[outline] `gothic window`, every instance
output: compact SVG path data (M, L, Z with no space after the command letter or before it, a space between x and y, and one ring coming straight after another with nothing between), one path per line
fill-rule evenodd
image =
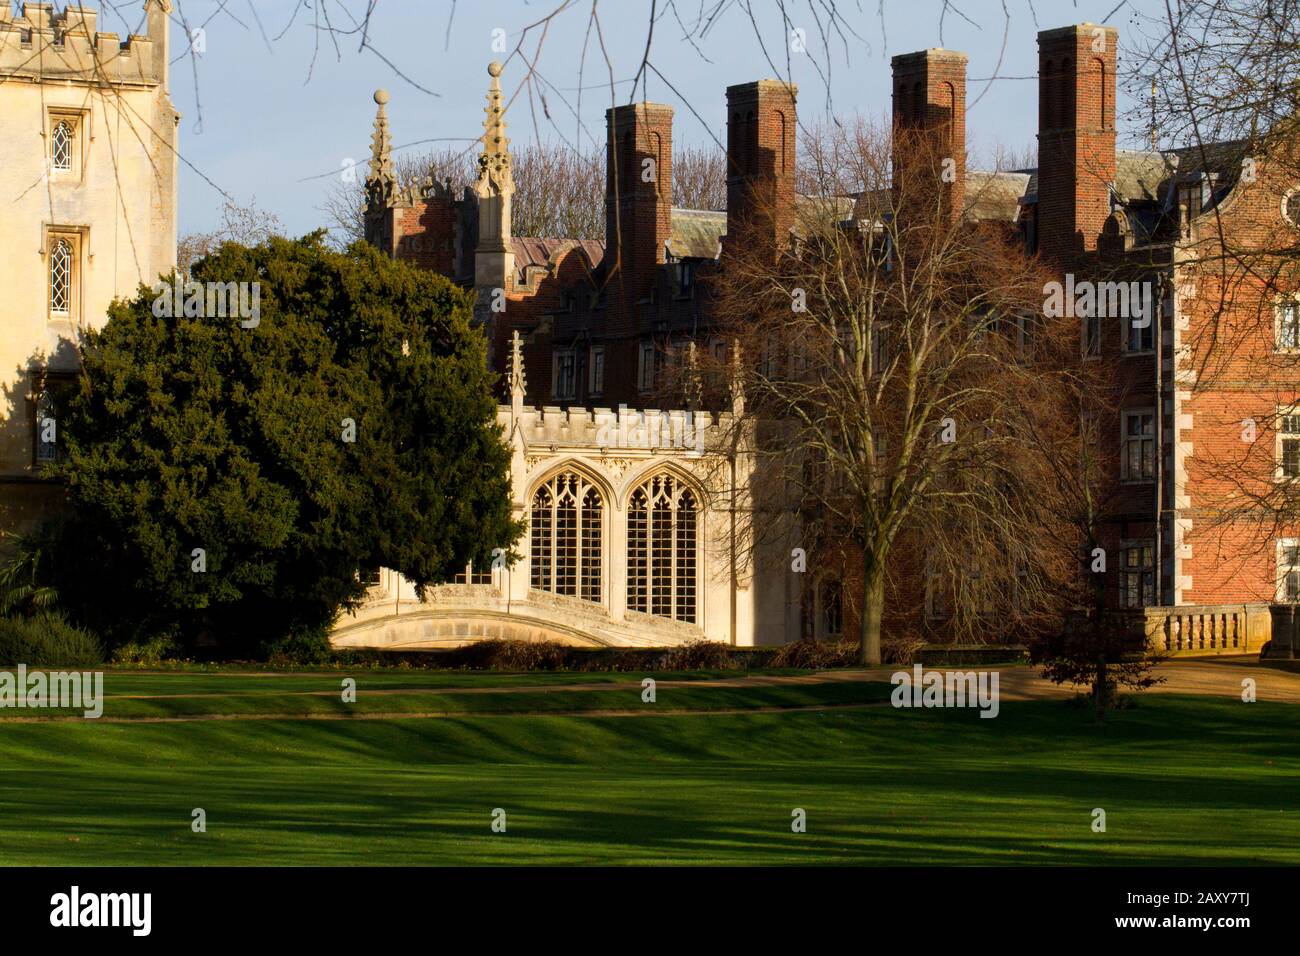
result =
M530 541L531 545L530 582L533 588L557 594L579 597L597 603L602 597L603 500L598 490L578 474L566 472L556 476L538 488L533 496L530 519Z
M698 510L695 495L681 482L671 475L658 475L640 486L630 497L628 512L628 573L627 592L629 609L689 623L697 621L697 571L696 554Z
M71 313L73 293L73 273L74 261L72 245L66 238L55 239L50 254L50 311L57 316L66 317Z
M58 462L63 458L58 441L58 424L56 411L53 400L48 390L42 390L37 400L36 415L35 459L38 464Z
M71 122L67 120L60 120L55 123L51 134L50 147L51 154L50 159L52 169L66 171L73 169L74 130Z

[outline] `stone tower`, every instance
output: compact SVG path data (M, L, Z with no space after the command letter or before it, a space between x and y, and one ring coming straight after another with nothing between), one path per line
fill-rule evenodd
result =
M0 194L5 223L0 236L0 375L7 400L0 414L0 529L22 529L42 518L59 494L59 487L42 475L43 466L61 457L59 415L46 388L53 380L76 373L81 332L105 325L109 303L117 296L133 296L141 283L151 286L176 265L177 113L168 94L168 0L144 0L146 34L126 36L97 30L98 10L76 4L59 11L52 3L25 3L16 15L9 2L0 5Z

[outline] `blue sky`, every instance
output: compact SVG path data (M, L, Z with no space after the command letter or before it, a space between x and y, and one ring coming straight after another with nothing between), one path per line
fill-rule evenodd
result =
M525 27L552 12L563 0L459 0L425 0L378 0L364 50L356 33L337 37L338 47L296 0L225 0L174 0L171 92L181 120L180 228L183 233L211 228L218 219L223 190L242 204L251 200L275 213L292 235L326 224L320 205L345 161L367 159L376 87L390 91L389 115L396 145L454 137L464 142L480 134L488 61L506 56L493 49L494 39L513 51ZM800 120L812 121L827 110L882 116L889 107L889 57L937 45L969 54L968 147L975 159L990 155L997 142L1018 149L1033 141L1037 122L1036 31L1086 21L1107 23L1120 29L1122 66L1125 42L1164 11L1160 0L961 0L945 12L943 0L890 0L841 3L850 31L834 44L828 65L807 0L787 0L791 24L781 24L775 0L752 0L758 31L740 1L730 3L703 38L685 41L678 15L689 31L701 9L713 9L718 0L660 0L649 60L668 83L652 73L647 80L648 98L675 107L674 141L699 144L723 135L725 86L760 78L790 75L800 87ZM554 124L545 118L539 98L516 97L508 115L512 140L603 137L603 110L610 105L609 71L593 34L580 72L592 1L577 0L551 21L537 64ZM599 0L597 10L620 102L626 102L645 47L651 0ZM133 0L101 0L103 30L138 26L140 5ZM314 0L339 28L351 30L368 4L363 0ZM1121 92L1121 147L1145 137L1125 113L1133 105ZM204 28L204 52L185 55L184 22ZM805 29L813 55L786 54L790 27ZM502 85L513 96L526 70L518 55L508 62ZM535 28L524 40L531 57L541 31ZM425 142L414 151L449 144Z

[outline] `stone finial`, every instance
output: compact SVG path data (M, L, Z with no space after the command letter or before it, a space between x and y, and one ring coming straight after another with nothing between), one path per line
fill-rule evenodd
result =
M741 359L741 348L738 340L733 340L731 387L732 415L738 418L744 415L745 409L745 397L743 383Z
M374 94L377 111L372 135L371 152L366 181L366 212L372 213L390 204L396 190L396 177L391 158L391 139L385 105L390 101L387 90L379 89Z
M498 60L488 65L488 72L491 77L485 110L483 150L479 158L479 169L474 189L478 196L505 195L513 192L511 161L508 148L509 140L505 135L504 104L499 78L504 68Z
M526 383L522 347L522 340L517 329L512 334L510 369L510 392L512 409L517 416L522 411L526 388Z

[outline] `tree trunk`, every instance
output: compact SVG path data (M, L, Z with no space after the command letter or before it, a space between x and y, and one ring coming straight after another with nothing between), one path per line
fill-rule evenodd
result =
M1095 706L1095 721L1098 725L1104 722L1106 709L1109 702L1109 678L1107 664L1104 654L1098 657L1093 687Z
M860 623L860 663L865 666L879 666L881 662L881 626L884 591L884 577L883 568L868 559L864 572L863 608Z

